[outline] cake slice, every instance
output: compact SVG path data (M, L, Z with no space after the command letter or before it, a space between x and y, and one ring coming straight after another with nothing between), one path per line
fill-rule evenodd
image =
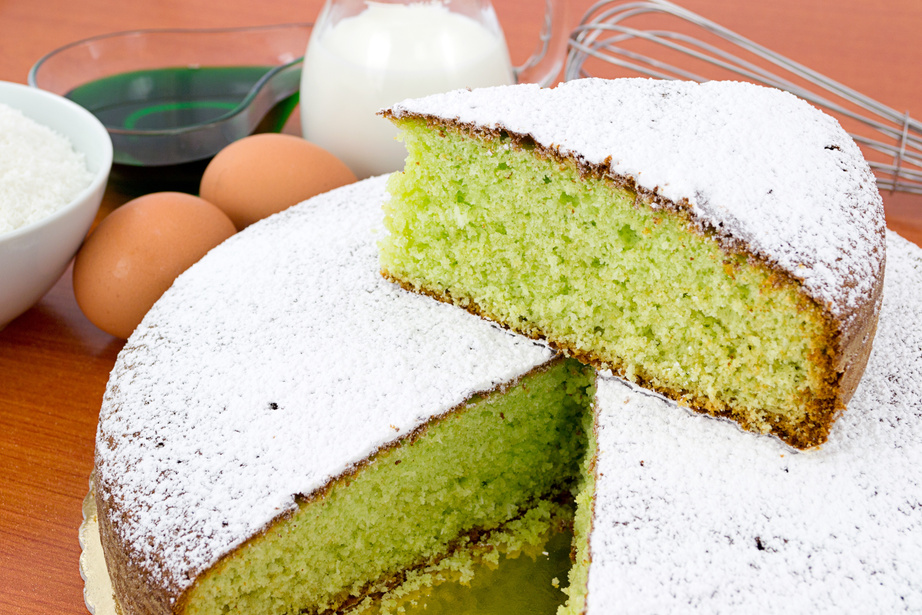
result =
M381 242L381 273L403 286L464 307L521 333L545 340L566 354L660 392L696 410L733 419L748 430L774 434L795 447L808 448L825 442L834 419L852 396L870 352L878 315L885 254L883 209L873 176L855 143L833 119L786 92L743 83L585 79L546 89L525 85L452 92L399 103L383 113L399 126L409 153L405 170L390 179L385 222L389 234Z
M772 439L741 432L735 425L682 410L658 395L611 377L598 378L592 465L578 514L579 556L571 574L570 603L558 615L612 615L620 613L892 613L922 611L922 505L922 333L922 249L890 233L884 297L875 349L848 411L837 423L824 447L799 453Z
M375 232L380 223L385 180L379 178L338 190L248 228L215 250L178 279L131 336L116 363L100 411L94 476L102 546L122 614L333 613L374 599L418 572L476 549L491 551L498 539L537 546L567 513L556 502L566 501L582 460L593 372L539 344L455 308L399 289L379 276Z

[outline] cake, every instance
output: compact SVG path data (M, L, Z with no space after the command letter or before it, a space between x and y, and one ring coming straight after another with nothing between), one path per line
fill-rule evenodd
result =
M553 501L567 498L583 455L592 370L465 312L401 290L379 277L373 228L380 223L383 179L328 194L232 238L179 278L131 336L116 363L100 411L94 478L102 544L122 613L284 613L337 611L396 585L410 572L438 563L466 545L484 542L511 523L550 526Z
M608 376L597 379L593 483L583 498L593 505L583 506L577 541L583 552L571 574L577 581L570 590L571 602L560 615L630 613L894 613L922 611L922 470L922 284L922 249L889 232L887 268L879 330L872 356L847 412L837 421L827 442L818 449L802 452L790 449L777 440L743 432L733 424L690 412L647 390Z
M345 186L250 227L216 249L177 280L128 341L115 366L101 407L94 478L102 544L121 613L331 612L364 607L426 577L418 573L501 548L538 547L557 524L575 518L575 553L568 612L588 613L732 610L740 604L807 610L846 610L871 602L919 610L922 588L914 579L922 552L922 433L922 250L892 235L880 331L869 366L846 415L834 427L826 445L805 453L658 399L652 392L592 372L538 343L449 305L402 290L380 277L377 252L385 178ZM355 574L347 592L335 578L358 562L382 560L382 539L408 560ZM294 598L318 576L332 582L310 597ZM402 525L397 531L369 532L382 517ZM422 541L416 529L445 531L445 535ZM290 563L310 557L309 576ZM484 522L483 508L503 508ZM425 493L399 503L416 486Z
M747 430L773 434L799 449L820 445L855 390L871 349L878 314L885 257L883 208L873 175L854 142L833 119L787 92L744 83L583 79L548 89L525 85L459 91L404 101L382 112L400 128L409 153L405 170L391 177L381 251L382 273L402 286L463 307L528 336L546 340L557 350L664 394L696 410L733 419Z

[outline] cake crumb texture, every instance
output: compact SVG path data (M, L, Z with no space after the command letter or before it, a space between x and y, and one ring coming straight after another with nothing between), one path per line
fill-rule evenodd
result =
M877 339L866 371L847 412L834 426L828 441L821 448L800 453L775 440L741 432L734 424L694 415L657 396L616 379L600 377L597 384L598 464L586 614L681 612L893 613L922 611L922 505L922 258L921 249L890 231L883 305Z
M883 208L873 175L858 148L836 120L787 92L740 82L699 83L642 79L579 79L545 89L532 84L458 91L399 102L390 111L394 117L428 116L525 135L540 146L630 180L640 188L678 204L684 204L710 229L731 242L744 241L750 250L801 279L814 297L845 316L868 296L882 267L882 253L870 259L864 257L866 245L882 247ZM871 207L854 207L869 202Z
M347 613L351 615L392 615L422 613L429 615L444 615L502 613L509 615L532 615L552 612L554 605L561 605L567 597L553 580L564 578L570 562L572 535L568 530L573 518L572 502L560 503L544 500L502 529L469 545L431 567L409 573L404 583L390 591L379 601L368 599Z

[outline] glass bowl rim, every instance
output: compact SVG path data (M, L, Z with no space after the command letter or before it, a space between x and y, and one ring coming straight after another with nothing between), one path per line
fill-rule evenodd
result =
M38 73L48 60L70 49L101 40L141 35L180 34L227 34L304 28L309 31L315 26L312 22L293 22L289 23L254 26L240 26L213 28L154 28L127 30L97 35L74 41L50 51L37 60L29 71L27 81L29 86L45 91L37 82ZM279 73L303 62L303 55L286 63L277 65L267 71L250 89L247 94L235 108L207 122L178 128L154 130L134 130L105 126L110 134L136 137L155 136L170 136L179 135L223 123L243 112L252 103L253 99L269 80Z

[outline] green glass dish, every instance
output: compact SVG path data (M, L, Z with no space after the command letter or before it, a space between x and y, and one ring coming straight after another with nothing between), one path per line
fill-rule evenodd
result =
M112 179L140 192L156 189L183 189L194 193L206 164L220 150L233 141L258 132L280 132L298 103L302 57L310 36L311 24L287 24L270 26L208 30L143 30L110 34L75 42L45 55L31 68L28 84L67 97L88 109L102 121L113 140L114 156Z

